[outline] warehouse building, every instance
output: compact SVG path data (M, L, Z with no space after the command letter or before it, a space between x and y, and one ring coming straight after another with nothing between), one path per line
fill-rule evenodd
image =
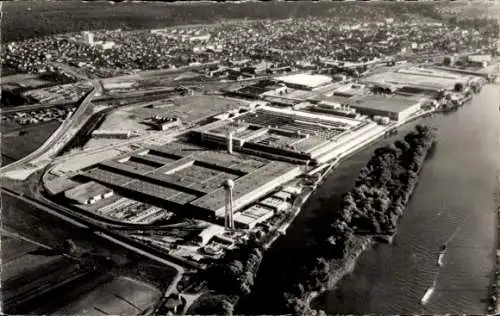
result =
M125 130L104 130L100 129L92 132L92 134L91 134L93 138L122 139L126 139L130 138L134 135L131 131Z
M254 228L258 224L263 222L267 220L273 216L273 210L263 206L259 205L255 205L242 212L235 215L234 220L237 228L243 229L247 229L249 230Z
M291 88L307 90L313 90L324 86L332 82L332 78L328 76L322 75L300 74L296 74L294 75L284 76L276 78L276 80L283 83L287 86Z
M389 96L389 97L378 95L372 95L348 100L349 107L356 109L359 113L371 116L377 116L388 117L392 120L397 121L401 121L406 119L419 110L422 102L414 99L397 96Z
M298 110L265 106L261 106L254 111L245 113L234 118L234 121L217 121L192 131L203 142L217 143L223 146L230 143L235 151L248 153L271 159L276 159L294 163L305 163L309 160L313 160L341 144L344 136L349 134L354 129L362 130L371 128L368 122L345 117L330 115L307 110ZM229 131L232 131L231 142L227 142Z
M277 213L277 212L281 212L289 208L290 204L278 198L273 197L269 197L259 202L259 204L268 208L272 210Z
M80 204L93 204L103 199L113 196L113 190L105 186L93 181L89 181L91 182L84 183L66 191L65 194L66 198Z
M466 86L468 79L467 77L434 69L414 67L408 67L408 68L390 72L386 72L372 75L362 79L363 83L368 84L372 86L389 88L389 89L406 87L417 88L427 91L454 90L456 85L460 83Z
M297 165L281 161L274 161L239 153L229 153L225 151L210 150L204 147L182 142L174 142L161 146L153 146L104 161L80 171L76 177L81 181L87 180L87 183L68 189L63 193L65 197L80 204L84 209L89 210L86 204L92 204L107 197L115 191L118 196L127 197L162 208L183 212L187 215L207 219L215 219L225 215L225 190L222 183L231 178L235 184L233 191L233 208L235 212L241 209L272 192L285 183L293 179L302 173L301 168ZM101 209L106 208L106 203L101 201L98 205ZM99 209L92 210L97 214L102 214ZM109 203L116 201L109 198Z

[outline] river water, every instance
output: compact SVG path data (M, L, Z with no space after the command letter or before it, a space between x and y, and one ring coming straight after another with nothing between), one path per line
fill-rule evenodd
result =
M358 314L379 313L383 314L450 313L485 314L488 287L493 277L496 246L496 214L495 195L499 179L500 155L500 85L488 85L468 104L456 111L445 115L439 115L416 122L437 127L439 132L437 145L429 156L421 174L419 183L399 224L394 245L380 244L362 254L353 272L342 279L334 289L317 298L313 303L313 307L323 309L329 314ZM281 282L288 263L301 254L301 248L311 242L314 231L314 218L322 217L338 207L342 194L351 188L359 170L367 162L374 148L393 140L382 141L356 154L343 163L329 176L324 184L312 197L290 228L288 234L278 240L265 256L251 295L243 300L236 312L259 314L284 312L274 303L276 283ZM436 290L426 306L420 305L420 299L436 278L437 284ZM449 243L444 266L438 268L437 261L440 247L454 235ZM405 133L413 127L415 123L402 127L400 135Z

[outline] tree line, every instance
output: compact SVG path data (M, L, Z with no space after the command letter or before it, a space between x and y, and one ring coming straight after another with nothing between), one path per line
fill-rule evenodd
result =
M394 234L398 218L402 215L418 179L418 174L429 151L435 142L436 136L435 129L427 126L417 125L415 129L406 135L403 140L397 141L393 144L376 149L366 166L361 169L352 189L344 195L343 201L340 209L330 216L329 230L319 230L322 235L319 243L308 250L307 257L313 259L306 260L300 264L302 268L295 271L295 278L284 287L284 301L288 311L295 314L310 314L308 296L310 292L322 290L328 283L331 278L338 279L345 268L346 261L353 258L362 248L367 236L380 235L390 236Z
M250 294L260 265L263 258L263 251L255 240L251 240L248 244L237 249L227 252L223 258L209 267L204 273L210 289L214 291L213 293L205 296L204 300L208 302L203 304L212 306L211 311L221 315L231 315L234 309L234 306L240 297ZM206 309L193 311L193 312L200 313Z

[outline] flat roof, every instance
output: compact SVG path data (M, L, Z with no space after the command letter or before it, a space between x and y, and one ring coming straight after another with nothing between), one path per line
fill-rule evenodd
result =
M296 176L300 174L300 169L298 166L288 163L277 161L273 161L265 166L234 181L235 185L233 189L233 206L235 211L251 202L250 195L252 199L256 199ZM191 205L209 211L215 215L224 211L225 203L225 196L226 192L224 188L220 188L207 194L192 202Z
M332 78L328 76L322 75L300 74L296 74L294 75L284 76L276 78L279 81L290 84L297 85L305 86L310 88L314 88L328 83L332 81Z
M440 89L453 89L455 84L459 82L466 82L466 77L450 73L437 71L430 69L422 69L412 67L414 68L403 69L398 71L375 74L367 77L363 79L363 82L370 84L388 85L405 86L418 87Z
M334 93L334 95L322 98L320 101L332 102L336 103L343 104L347 103L352 97L350 97L339 95L335 95Z
M112 192L113 190L105 186L94 181L89 181L91 182L84 183L66 191L65 196L70 199L77 200L83 199L84 200L103 194L108 192Z
M368 109L375 109L384 111L395 112L399 112L404 110L420 102L413 99L392 96L388 97L376 95L371 95L369 96L361 97L352 99L348 101L349 106L356 108L356 107Z
M264 206L258 205L253 205L253 206L247 209L240 213L241 214L246 216L252 218L256 219L261 217L269 213L273 213L274 212L270 209Z

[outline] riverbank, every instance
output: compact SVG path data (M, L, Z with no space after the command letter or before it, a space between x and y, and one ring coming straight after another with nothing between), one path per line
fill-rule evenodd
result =
M322 294L329 289L334 288L337 283L345 276L353 271L356 265L358 259L362 254L363 252L372 247L376 244L376 240L371 237L359 237L354 247L352 248L344 262L343 268L335 271L331 273L327 286L319 291L314 291L309 294L306 300L307 312L312 313L316 312L312 309L311 304L314 299Z
M488 308L488 313L500 314L500 171L499 169L497 179L497 191L495 197L497 208L497 232L496 230L497 237L497 243L495 261L495 269L494 274L489 291Z
M360 242L356 241L355 246L347 250L347 255L338 262L330 265L338 267L329 273L329 279L326 287L322 287L320 291L313 291L307 294L306 305L301 314L309 314L313 312L311 304L314 298L333 288L344 276L352 272L360 255L370 246L372 246L378 242L392 243L393 239L396 234L396 225L398 220L402 217L407 204L418 183L418 177L422 170L424 164L424 160L434 144L436 140L432 133L431 129L424 131L422 130L421 135L427 135L419 142L414 143L414 149L409 148L407 151L411 151L415 150L415 156L422 158L413 162L408 166L409 170L407 172L414 172L416 177L411 177L405 191L401 193L396 202L392 202L396 208L400 206L400 210L395 212L396 216L391 218L391 224L394 228L387 231L376 234L369 234L362 236L356 236L355 238L361 238ZM416 147L424 145L423 151L417 152ZM344 213L347 208L352 208L349 206L344 206ZM386 210L390 210L390 206L387 206ZM380 158L383 154L378 155ZM379 225L375 226L380 229ZM375 156L378 156L376 151ZM340 217L345 219L345 216ZM405 139L408 138L409 133ZM401 157L406 154L403 153ZM355 230L357 229L355 224Z
M497 244L496 226L498 207L493 199L493 194L499 190L494 187L498 181L497 171L500 160L498 141L499 130L498 121L498 86L487 85L469 106L463 107L450 115L440 115L424 120L439 128L439 144L429 155L412 198L398 226L397 240L393 245L381 244L366 251L359 259L353 272L341 280L335 288L314 300L312 306L329 314L364 314L368 313L385 314L484 314L489 297L487 289L494 281L494 268ZM439 273L436 291L427 305L422 306L419 301ZM440 247L453 235L457 235L450 244L441 266L436 265ZM337 182L343 180L340 176L334 178ZM326 212L318 209L315 214ZM357 168L347 172L355 173Z

